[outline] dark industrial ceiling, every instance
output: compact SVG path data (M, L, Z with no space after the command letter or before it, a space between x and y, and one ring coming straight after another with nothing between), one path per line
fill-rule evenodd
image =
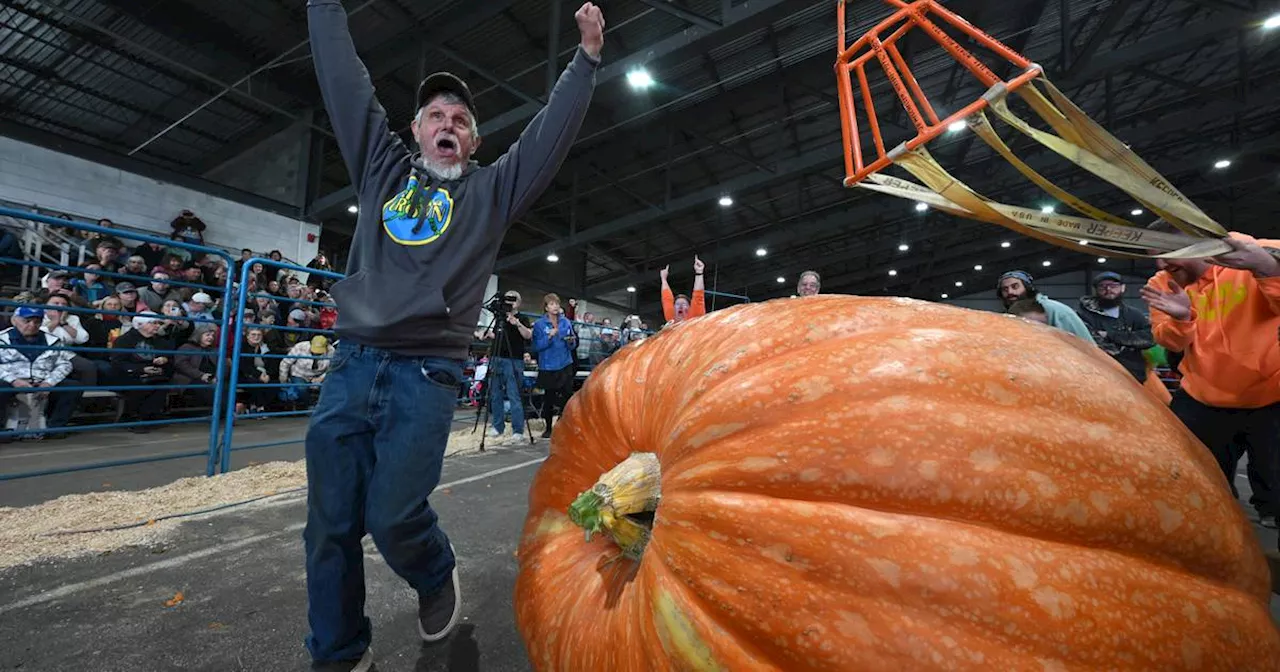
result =
M688 285L694 251L710 264L708 278L719 290L760 299L790 293L799 271L814 267L824 276L824 291L937 297L957 287L989 287L996 272L1016 265L1047 272L1096 267L1095 258L1055 249L987 224L916 210L907 202L843 186L839 120L834 80L835 2L799 0L623 0L602 3L609 25L594 104L573 151L551 189L507 235L497 273L536 282L547 275L549 252L576 268L556 289L655 310L657 269L671 262L673 285ZM319 153L304 214L325 222L328 247L350 230L348 175L328 134L306 45L305 3L301 0L0 0L0 120L197 177L292 124L311 124ZM1253 0L1031 0L1020 3L956 0L944 4L1044 67L1052 81L1226 227L1280 238L1276 218L1280 172L1280 87L1277 83L1279 32L1261 25L1280 5ZM354 37L391 119L408 124L415 84L424 72L449 68L471 82L481 114L482 164L495 159L532 115L577 42L573 4L539 0L374 1L347 4ZM1024 206L1045 203L1045 195L966 131L941 137L929 147L943 165L987 195ZM983 89L927 38L912 36L902 46L925 92L947 112L977 98ZM1019 155L1070 190L1122 215L1133 206L1126 197L1030 143L1011 143ZM882 1L850 2L850 34L858 35L890 12ZM627 74L643 66L656 83L644 92L629 87ZM1212 168L1223 157L1233 162L1226 170Z

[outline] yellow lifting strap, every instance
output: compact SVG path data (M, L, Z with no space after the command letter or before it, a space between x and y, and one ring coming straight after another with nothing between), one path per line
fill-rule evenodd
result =
M947 172L923 146L910 150L901 146L889 154L892 160L919 180L921 184L882 174L872 174L856 186L916 201L956 215L996 224L1054 245L1084 253L1123 258L1204 258L1232 251L1222 239L1228 233L1119 140L1100 127L1041 75L1016 91L1056 134L1042 131L1030 125L1009 108L1003 83L993 86L984 97L993 113L1009 126L1098 177L1119 188L1184 233L1167 233L1148 230L1107 212L1066 191L1026 164L1010 149L981 110L966 120L976 135L1029 180L1085 217L1078 217L1005 204L987 198ZM1034 87L1038 83L1046 87L1048 98Z

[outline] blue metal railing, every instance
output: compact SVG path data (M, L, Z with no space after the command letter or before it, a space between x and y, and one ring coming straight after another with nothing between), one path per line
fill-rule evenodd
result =
M18 436L44 433L80 433L109 428L124 428L209 423L208 448L157 455L138 456L0 475L0 481L87 470L206 456L206 476L231 471L231 452L301 443L304 438L234 446L236 419L292 417L310 415L311 410L271 410L263 409L236 415L236 391L295 388L308 390L321 387L321 383L304 383L286 379L240 381L241 365L245 356L267 360L304 359L329 359L332 353L321 356L273 352L249 352L245 346L245 330L259 328L285 333L331 336L332 329L260 323L261 317L244 317L252 299L266 297L289 302L294 307L335 307L331 301L286 298L248 290L249 277L256 263L267 269L283 269L334 279L344 278L343 274L257 257L244 261L238 278L229 272L220 287L194 283L173 277L166 284L222 294L222 311L218 317L174 316L174 321L215 324L219 329L215 350L147 350L147 356L214 355L218 362L212 383L170 383L143 385L122 384L76 385L48 388L51 393L68 392L112 391L122 396L130 393L211 390L212 396L209 416L151 419L7 432L3 436ZM140 288L153 281L150 274L135 274L19 259L0 259L0 263L76 273L93 272L109 283L129 279ZM0 311L10 311L20 304L72 314L129 318L137 313L73 305L57 306L0 299ZM121 348L99 347L95 344L79 346L2 346L17 349L65 350L94 360L100 371L110 366L100 363L106 354L121 358ZM600 336L607 329L620 336L625 327L572 322L579 333L580 352L587 351L592 364L596 361L594 342L607 342ZM237 261L223 250L150 236L130 235L142 243L157 243L218 257L231 270ZM38 214L0 207L0 214L111 235L115 229L57 219ZM459 388L459 405L466 403L475 377L466 375ZM465 417L455 421L469 424L473 418ZM533 322L542 315L525 314ZM524 377L537 375L525 370ZM478 354L471 361L478 365Z
M181 321L215 323L220 327L216 351L218 355L214 383L185 385L177 384L153 385L111 384L88 386L65 385L47 388L51 394L93 391L111 391L121 396L150 391L164 391L190 389L213 389L211 414L206 418L171 418L63 427L47 427L43 430L5 431L6 437L81 432L111 428L131 428L178 424L210 423L207 450L90 463L0 475L0 481L158 461L207 455L206 475L214 475L218 454L218 420L221 416L225 385L226 361L220 354L226 352L229 312L224 310L221 318L216 320L183 316ZM0 215L74 229L116 236L118 231L114 229L60 219L18 209L0 207ZM151 243L188 250L194 253L218 256L231 270L234 262L231 256L223 250L154 236L131 234L130 238L143 244ZM82 273L88 270L103 277L140 280L140 284L151 281L151 275L141 276L21 259L0 259L3 263ZM28 303L43 310L52 309L69 313L131 317L133 313L79 307ZM88 354L110 354L120 356L122 349L75 346L58 346L49 348L34 346L38 349ZM221 288L171 279L170 286L191 287L220 291L224 297L231 297L233 289L230 272ZM180 351L154 350L147 354L172 358ZM0 349L24 349L32 346L0 345ZM113 364L106 366L113 379L119 380ZM14 301L0 301L0 306L17 306Z
M264 325L253 323L245 323L237 320L237 332L231 360L231 379L232 389L280 389L304 386L297 383L239 383L240 366L247 329L264 328L301 333L332 336L333 330L277 325ZM230 471L230 458L233 451L289 445L300 442L304 439L281 441L235 447L233 443L235 419L302 416L311 414L311 410L275 412L254 412L237 415L232 407L226 414L222 435L221 468L222 473ZM247 287L248 277L254 265L260 263L266 268L282 268L337 279L343 278L343 274L309 268L259 257L253 257L242 265L239 284L242 289ZM287 354L262 353L253 356L268 359L330 359L332 355L303 357ZM250 295L248 291L241 291L236 298L236 315L243 315ZM335 304L303 300L290 300L295 304L304 304L320 306L331 306ZM254 298L271 294L252 294ZM319 387L315 382L305 387Z

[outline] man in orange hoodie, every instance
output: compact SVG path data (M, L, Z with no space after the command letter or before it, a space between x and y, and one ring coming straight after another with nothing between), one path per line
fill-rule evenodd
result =
M1232 449L1234 436L1244 433L1251 448L1248 460L1256 466L1268 492L1256 492L1254 500L1264 520L1279 515L1276 498L1280 481L1280 312L1280 241L1260 241L1234 232L1226 239L1234 251L1211 259L1157 260L1158 271L1140 293L1151 308L1152 331L1155 341L1170 351L1182 352L1182 387L1174 395L1171 407L1180 420L1212 451L1233 490L1238 454Z
M674 295L668 283L669 264L660 271L663 313L666 321L665 326L705 315L704 263L695 255L694 264L695 278L692 295L692 301L684 295Z

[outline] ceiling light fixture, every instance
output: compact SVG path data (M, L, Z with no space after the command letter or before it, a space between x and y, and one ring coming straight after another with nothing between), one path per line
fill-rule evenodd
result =
M559 261L558 255L554 251L553 253L548 254L546 258L548 262L555 263Z
M1048 260L1046 260L1042 262L1042 266L1047 267L1051 266L1052 262Z
M756 249L755 253L757 257L765 257L767 254L767 250L763 247L761 247Z
M629 293L635 293L637 290L635 286L629 286L625 290Z
M964 130L967 126L966 122L962 120L958 120L948 125L948 131L954 133L959 132Z
M776 278L777 283L782 284L786 282L785 278L786 277L780 276Z
M964 281L956 281L955 284L956 287L962 287L964 283L962 282Z
M942 293L941 296L942 299L945 299L949 298L949 294L945 293Z
M1007 248L1011 247L1011 243L1007 241L1001 243L1001 248Z
M976 271L982 271L983 269L983 265L979 264L977 264L972 268Z
M725 195L721 196L718 202L721 207L731 207L734 203L732 197Z
M915 210L918 212L923 212L927 211L929 207L926 203L918 202L915 206Z
M1280 14L1274 14L1266 19L1261 26L1267 30L1271 30L1280 27Z
M1102 257L1098 257L1096 262L1102 264L1106 263L1106 258Z
M628 72L626 76L627 81L631 88L635 90L644 90L649 88L655 84L654 80L651 74L645 68L638 68Z
M1055 210L1054 206L1045 205L1041 207L1040 211L1044 214L1052 214Z
M1216 169L1220 170L1225 169L1231 166L1232 162L1227 159L1222 159L1215 162L1213 166Z
M904 243L898 246L898 251L903 252L909 251L910 247L908 244Z
M357 205L353 204L353 205L348 206L347 211L351 214L358 214L359 209Z
M888 272L889 277L890 276L895 276L899 273L895 270L891 268Z
M1135 209L1134 209L1130 212L1131 216L1140 216L1144 214L1144 210L1139 208Z

